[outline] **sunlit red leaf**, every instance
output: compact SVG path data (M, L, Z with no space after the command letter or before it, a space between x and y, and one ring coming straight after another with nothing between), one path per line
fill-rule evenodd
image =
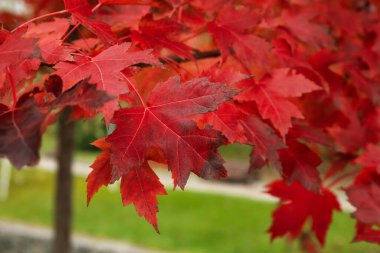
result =
M219 155L216 148L225 141L216 131L208 128L198 129L195 123L186 118L195 114L204 113L215 110L219 104L230 99L236 92L220 83L211 83L205 78L192 80L181 85L178 78L172 78L158 85L150 94L145 107L126 108L116 112L112 122L117 125L116 130L106 138L111 145L111 162L114 167L113 172L114 177L117 178L128 173L135 168L140 168L145 161L149 149L157 147L161 149L166 159L174 180L174 184L184 188L191 171L204 178L219 178L225 176L225 171L222 165L223 161Z

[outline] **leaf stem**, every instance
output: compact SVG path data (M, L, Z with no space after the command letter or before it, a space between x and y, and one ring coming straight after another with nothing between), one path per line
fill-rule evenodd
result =
M10 68L11 67L7 66L6 71L7 74L11 84L11 87L13 99L13 108L16 108L17 102L17 98L16 87L13 77L11 73Z
M145 109L146 107L147 109L147 106L144 101L142 97L137 89L134 85L124 73L120 72L121 74L126 80L132 88L139 99L139 100Z
M12 32L14 32L23 27L31 23L39 20L42 19L54 16L68 13L68 11L66 10L62 10L60 11L55 12L44 14L46 15L39 16L29 20L12 30Z
M94 12L102 6L102 3L101 2L97 2L99 3L90 11L93 12Z
M64 42L79 26L81 24L78 22L66 35L62 38L62 42Z

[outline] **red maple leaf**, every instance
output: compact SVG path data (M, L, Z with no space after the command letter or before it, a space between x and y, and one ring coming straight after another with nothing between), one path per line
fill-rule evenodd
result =
M352 184L346 190L349 202L356 208L352 215L357 221L355 241L366 241L380 244L379 236L380 232L378 228L380 224L380 175L375 166L370 167L365 167L361 169L361 173L357 176Z
M97 147L103 151L100 155L99 154L93 164L90 167L94 170L87 176L87 204L88 206L94 194L99 190L101 186L107 186L111 181L111 176L112 166L110 163L110 148L111 148L110 144L105 141L105 138L101 138L92 143L91 144Z
M283 201L279 207L273 212L273 223L269 230L272 240L280 236L290 235L293 240L296 237L301 233L302 229L308 218L311 218L312 222L311 228L320 243L323 245L325 242L326 233L332 220L332 214L334 210L340 211L340 207L335 195L327 189L322 188L319 194L306 190L300 183L296 182L289 185L280 180L281 181L276 181L268 185L268 193L279 198Z
M7 157L15 167L20 168L27 165L30 166L35 165L39 160L39 149L41 142L42 126L45 116L35 104L34 99L28 99L25 101L20 103L14 108L10 108L0 103L0 157Z
M117 127L115 131L106 138L111 145L111 162L113 166L113 175L115 179L127 174L133 169L141 167L146 160L149 150L158 148L163 152L173 176L174 184L179 186L183 189L191 172L205 178L219 178L225 176L225 170L222 165L223 161L217 151L217 147L223 143L224 139L215 131L209 128L198 129L195 123L186 117L215 110L219 104L230 99L237 92L219 83L210 83L207 78L194 79L183 84L179 83L179 78L172 78L158 85L150 94L144 107L125 108L116 112L112 121Z
M366 167L376 167L379 174L380 172L380 147L376 145L372 144L368 144L366 148L364 153L355 160L356 164L360 164Z
M319 192L320 188L320 177L317 168L322 162L320 158L317 153L316 153L304 144L293 140L287 142L288 148L284 149L280 149L278 152L281 160L282 168L281 173L284 179L289 183L293 182L294 180L298 180L304 187L317 193Z
M242 92L238 95L237 100L244 101L253 101L257 104L259 112L264 119L269 119L273 125L281 134L284 138L292 124L291 119L294 118L303 118L303 116L299 109L291 102L287 98L300 97L302 94L322 89L313 82L302 75L285 68L283 69L275 69L271 78L264 78L257 84L250 79L247 84L250 85Z
M0 90L2 86L5 79L5 72L6 67L13 65L17 65L24 60L28 58L32 58L36 53L36 49L35 40L31 38L25 38L26 28L21 28L14 32L4 35L4 39L0 46Z
M204 125L206 124L210 125L215 129L220 131L232 143L251 144L254 148L251 154L251 168L259 169L268 161L278 169L282 171L282 168L277 151L278 150L286 147L285 145L272 128L255 115L245 113L241 108L248 105L238 105L230 103L224 103L215 111L200 115L195 118Z
M160 63L151 55L151 50L132 52L127 51L131 44L127 43L126 43L110 47L94 57L84 56L83 57L79 56L75 58L76 62L61 62L54 66L57 70L55 73L61 77L63 81L63 91L70 89L74 85L84 79L89 78L89 82L96 84L99 90L105 90L112 96L117 97L121 94L129 92L128 86L121 71L130 66L137 63L158 64ZM112 118L113 112L118 108L117 99L106 104L102 110L102 111L107 123Z
M16 100L19 93L25 93L29 88L26 81L31 81L35 76L40 65L40 60L35 58L25 59L20 61L16 64L11 65L6 68L6 74L5 79L3 85L0 84L0 96L1 102L5 105L10 106ZM12 87L13 85L15 89L15 94L13 94ZM1 80L1 74L0 77Z
M371 225L359 222L357 222L356 227L356 234L354 239L353 240L354 242L365 241L369 242L374 243L380 244L380 230L375 228Z
M81 24L97 36L104 44L108 45L112 45L117 43L118 39L112 31L110 26L102 21L90 19L89 18L92 14L91 6L87 0L64 0L66 10L72 14L74 21L78 22Z
M56 18L54 21L41 23L42 24L34 25L35 24L30 25L27 33L27 37L32 38L38 38L37 44L40 50L41 55L46 63L53 64L57 63L59 61L69 60L69 55L71 51L67 48L62 45L62 41L61 39L68 29L70 25L69 21L66 19L59 18L61 19Z
M192 59L192 48L181 42L176 39L179 33L184 30L184 26L181 24L167 18L156 20L154 20L152 15L148 14L140 20L139 27L139 31L132 31L131 36L132 36L132 40L138 42L143 49L148 49L153 48L158 52L164 48L168 49L177 55L181 57Z
M123 202L123 205L127 205L133 203L139 215L145 217L147 221L153 225L158 233L157 219L156 214L158 211L157 204L158 206L157 195L165 195L166 193L165 189L147 162L146 162L139 168L133 168L126 174L122 176L120 188ZM88 176L87 181L87 204L89 205L90 201L95 193L99 190L101 186L107 186L112 180L112 166L110 162L110 153L111 145L105 141L105 138L101 138L91 144L103 150L102 153L98 155L95 161L91 166L93 170Z
M352 185L347 188L346 191L349 198L350 203L357 208L353 215L357 220L363 223L370 224L380 224L380 201L379 197L380 187L380 174L378 174L375 167L365 167L361 169L361 173L356 177Z
M289 29L292 34L301 40L315 47L330 45L333 41L331 36L327 33L327 28L317 23L312 21L318 14L315 10L311 9L304 9L298 13L294 13L290 11L283 11L281 18L278 24Z
M91 10L91 6L88 1L89 0L64 0L64 2L66 10L74 15L79 14L85 16L89 16L92 14Z
M336 95L336 100L340 102L341 106L341 111L344 113L345 121L340 122L338 121L336 125L326 128L335 141L335 144L341 152L355 154L356 152L370 143L377 143L377 137L379 127L379 123L375 122L371 122L371 118L368 118L365 112L364 113L357 104L353 104L352 100L345 96L340 97ZM373 116L375 116L376 115L374 112Z
M247 116L241 111L233 104L229 103L225 103L220 106L218 110L210 112L206 114L199 115L195 118L202 126L207 124L212 126L215 130L219 130L231 143L239 142L237 143L246 143L247 139L245 135L244 129L238 121L242 119Z
M123 202L123 205L127 205L133 203L135 207L137 212L140 216L144 216L148 222L152 224L157 232L159 232L157 224L157 219L156 214L158 211L158 204L157 195L163 195L167 194L164 186L160 183L159 179L147 162L144 162L140 168L132 168L129 172L122 176L120 188Z
M282 167L278 151L286 147L285 145L273 128L266 124L258 117L253 115L249 115L242 119L241 123L245 130L245 134L247 138L247 144L253 145L254 147L251 153L250 166L251 169L257 169L261 168L265 165L267 161L278 170L281 171Z
M63 93L56 99L52 102L47 105L51 108L70 106L78 106L85 110L93 110L101 107L107 102L114 98L110 96L103 90L97 90L95 85L88 83L86 79L77 84L71 89Z
M271 44L264 39L256 35L247 33L250 28L256 25L260 22L260 16L247 8L241 8L237 9L231 4L226 4L220 11L217 19L208 24L208 29L215 39L221 49L221 53L224 58L232 54L231 48L238 58L249 68L250 68L253 62L262 67L269 67Z

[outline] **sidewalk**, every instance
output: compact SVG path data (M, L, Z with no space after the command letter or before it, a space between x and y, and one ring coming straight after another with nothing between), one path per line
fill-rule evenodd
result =
M0 252L25 253L37 253L50 252L52 238L53 234L51 229L36 226L13 222L0 221ZM75 234L73 237L73 253L158 253L160 252L146 249L126 243L118 241L108 240L79 235Z
M223 195L237 197L241 197L249 199L267 202L276 202L279 200L264 192L265 188L266 182L257 182L249 184L237 183L228 183L221 181L211 181L200 178L193 174L192 174L187 182L185 190ZM73 165L73 171L74 175L87 177L86 176L91 172L90 163L76 161ZM173 182L170 173L166 170L158 168L155 171L163 185L168 188L173 188ZM41 158L39 165L40 168L46 171L55 171L56 167L56 161L51 158ZM342 191L338 191L337 194L339 202L343 210L347 212L351 212L355 209L350 205Z

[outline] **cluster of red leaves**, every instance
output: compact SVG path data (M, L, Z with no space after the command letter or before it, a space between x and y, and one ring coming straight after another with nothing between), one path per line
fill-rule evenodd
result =
M64 107L72 106L74 119L87 119L101 112L107 125L115 124L115 132L93 143L103 151L91 166L93 170L88 177L88 203L100 187L121 180L121 193L124 206L133 202L139 215L143 216L157 229L157 196L167 193L150 166L151 161L166 164L172 174L174 185L183 189L191 172L205 179L223 177L227 174L217 147L234 143L252 145L251 169L259 169L269 164L278 170L284 181L269 185L269 193L285 202L273 213L273 224L269 231L274 238L288 234L293 238L299 236L309 217L312 221L311 230L322 245L332 217L332 210L341 210L331 187L345 177L347 168L358 174L353 184L347 188L348 199L357 209L353 215L358 222L356 239L380 243L380 231L375 229L380 223L380 170L379 165L380 115L380 6L376 0L326 1L300 0L294 1L226 0L101 0L97 3L81 0L48 1L29 1L38 17L13 27L14 21L23 19L1 13L1 23L10 30L0 29L0 156L6 157L17 167L36 164L42 134ZM328 167L322 178L319 169L322 163Z

